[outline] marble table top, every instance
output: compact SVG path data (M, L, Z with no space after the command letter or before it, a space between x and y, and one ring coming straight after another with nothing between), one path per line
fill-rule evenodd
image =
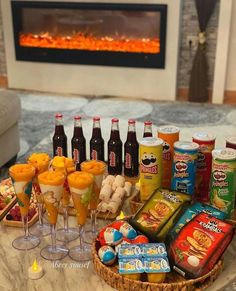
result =
M107 285L100 277L96 275L92 262L88 262L84 264L72 261L69 257L67 257L57 263L44 260L40 256L40 250L50 242L50 236L43 237L39 246L33 250L27 251L19 251L14 249L11 244L16 237L23 234L23 229L5 226L1 221L0 226L1 237L0 235L0 290L3 291L56 291L74 291L72 290L89 291L91 290L96 291L110 291L114 289ZM206 290L213 291L229 291L236 290L236 236L224 255L224 270L213 284L213 285ZM44 269L45 273L41 279L35 280L29 279L27 275L28 269L33 263L34 259L37 259L40 264ZM76 224L75 217L70 217L69 222L70 226L75 226ZM67 244L68 248L78 244L78 240ZM103 226L109 222L107 222L99 219L99 225ZM59 215L58 226L62 225L62 217ZM127 201L124 209L127 211Z

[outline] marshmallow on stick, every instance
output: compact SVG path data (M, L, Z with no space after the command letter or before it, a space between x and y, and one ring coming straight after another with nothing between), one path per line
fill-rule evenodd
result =
M111 175L109 175L103 180L102 185L103 187L105 184L109 184L111 187L113 183L114 183L115 179L115 177Z
M112 188L110 184L104 184L100 192L99 199L100 197L100 200L107 202L109 202L111 196L113 191L112 192Z
M120 205L125 195L125 189L121 187L118 187L115 191L111 198L111 201L116 202L118 202Z
M131 195L132 184L129 182L125 182L124 188L125 190L125 196L128 197Z
M115 180L112 186L112 189L115 191L117 187L124 187L125 183L125 178L123 176L119 175L118 174L115 178Z
M121 204L114 201L110 201L112 202L109 202L107 209L108 211L114 214L115 213L116 213L120 205Z

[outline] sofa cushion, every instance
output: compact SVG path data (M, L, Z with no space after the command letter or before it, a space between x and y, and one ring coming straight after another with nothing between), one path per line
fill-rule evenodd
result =
M8 91L9 90L3 90L1 91L0 92L0 135L10 128L12 126L20 119L21 113L21 106L20 99L17 95L16 93Z

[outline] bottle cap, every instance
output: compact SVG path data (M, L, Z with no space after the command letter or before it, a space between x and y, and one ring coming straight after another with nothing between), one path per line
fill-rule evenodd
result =
M76 116L75 115L74 120L81 120L81 116Z
M146 121L145 120L144 125L152 125L152 121Z
M93 121L100 121L100 116L95 116L94 118L93 116Z
M111 122L112 120L112 124L113 123L119 122L119 119L117 118L112 118Z
M128 124L135 124L136 121L133 119L129 119L128 122Z
M55 116L55 118L62 118L63 116L63 114L59 113L58 112Z

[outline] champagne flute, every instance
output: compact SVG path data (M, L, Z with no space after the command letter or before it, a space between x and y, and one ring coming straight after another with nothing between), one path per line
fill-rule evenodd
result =
M48 216L49 223L51 224L51 236L52 244L47 246L42 249L40 254L44 258L48 260L59 260L65 258L68 253L68 249L64 246L56 245L56 226L58 215L59 208L59 204L61 199L65 177L61 172L47 171L38 176L39 183L41 191L43 194L45 206Z
M19 250L27 250L32 249L38 246L41 240L37 237L29 234L28 227L28 213L30 204L30 200L32 191L32 181L35 174L35 169L32 165L26 164L14 164L9 170L10 177L12 178L13 184L20 209L25 235L17 238L12 243L13 247Z
M58 171L64 174L66 177L63 189L61 203L63 211L63 213L64 227L57 230L57 239L58 241L67 242L73 241L79 237L79 233L77 229L75 228L69 227L68 211L70 199L71 193L70 195L70 190L68 185L67 176L68 174L73 172L76 170L75 165L73 159L62 156L61 157L57 156L55 156L52 161L51 166L54 171Z
M38 175L48 170L50 159L49 155L46 153L34 153L28 157L28 163L35 167L36 172L33 181L33 188L36 195L37 202L38 206L39 222L31 227L30 229L30 233L39 237L49 235L50 233L50 225L43 222L43 196L40 189L38 181Z
M102 184L104 174L106 170L106 165L103 161L95 160L91 160L89 161L85 161L81 163L81 171L89 173L94 175L94 182L93 186L92 195L89 207L90 207L91 223L91 231L86 232L86 235L84 239L86 243L90 243L91 244L96 237L97 235L96 222L96 218L97 208L99 200L99 196Z
M92 259L91 245L85 244L82 239L82 236L84 231L84 227L86 220L88 212L88 207L91 197L92 190L94 179L93 175L85 172L75 171L77 172L71 173L68 177L68 181L73 200L74 206L77 212L76 217L77 215L77 222L79 226L79 234L80 234L79 238L80 244L74 247L69 251L69 255L73 260L80 261L86 261Z

